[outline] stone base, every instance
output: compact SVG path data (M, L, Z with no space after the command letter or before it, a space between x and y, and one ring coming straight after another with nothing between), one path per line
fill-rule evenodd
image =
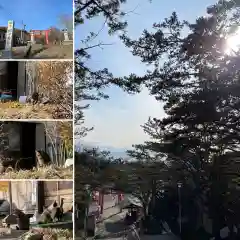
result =
M69 45L73 44L73 40L66 40L61 43L64 45Z
M1 53L0 58L3 59L12 59L12 51L10 50L2 50Z

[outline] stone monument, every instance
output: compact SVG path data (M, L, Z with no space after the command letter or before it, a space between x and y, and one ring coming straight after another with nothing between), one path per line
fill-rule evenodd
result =
M69 41L69 37L68 30L66 29L63 30L64 34L64 41Z
M11 59L12 57L13 38L14 28L14 22L13 20L9 20L8 22L7 33L6 31L6 36L5 51L4 49L2 58L7 59Z

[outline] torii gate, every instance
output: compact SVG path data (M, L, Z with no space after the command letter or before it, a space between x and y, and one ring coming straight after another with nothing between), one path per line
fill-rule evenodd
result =
M45 36L45 40L46 44L49 44L49 32L52 30L50 29L46 30L32 30L30 31L31 37L31 42L34 43L35 41L35 36L43 36L43 35Z

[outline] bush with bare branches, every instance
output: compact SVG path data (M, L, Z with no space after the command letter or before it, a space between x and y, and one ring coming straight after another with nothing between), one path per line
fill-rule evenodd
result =
M62 31L59 29L55 27L51 27L51 30L49 34L49 43L56 44L61 44L61 43L64 39L64 35Z
M67 121L54 121L52 122L46 122L44 123L45 127L45 130L46 134L50 140L53 147L54 154L53 155L54 159L52 159L53 163L58 166L63 166L65 162L66 158L74 156L73 155L73 126L71 121L65 122Z
M71 119L73 115L73 82L72 78L73 68L73 63L70 61L63 62L55 61L42 61L38 62L33 62L29 63L33 66L27 68L27 70L32 77L34 74L33 80L35 83L35 90L45 97L48 98L50 103L55 104L55 107L53 113L53 118L62 119Z

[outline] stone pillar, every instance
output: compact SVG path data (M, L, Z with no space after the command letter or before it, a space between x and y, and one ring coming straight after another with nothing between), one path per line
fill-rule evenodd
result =
M8 26L6 34L5 50L12 51L13 44L14 30L14 21L10 20L8 22Z
M31 39L31 43L34 44L35 43L35 39L34 32L31 31L30 34Z
M64 32L64 41L69 41L69 37L67 29L65 29Z
M8 26L6 34L5 49L2 53L2 57L0 58L7 59L11 59L12 57L13 38L14 36L14 21L10 20L8 22Z
M26 96L27 93L26 92L27 87L25 81L25 66L26 62L18 62L18 76L17 93L17 98L18 100L20 96Z

